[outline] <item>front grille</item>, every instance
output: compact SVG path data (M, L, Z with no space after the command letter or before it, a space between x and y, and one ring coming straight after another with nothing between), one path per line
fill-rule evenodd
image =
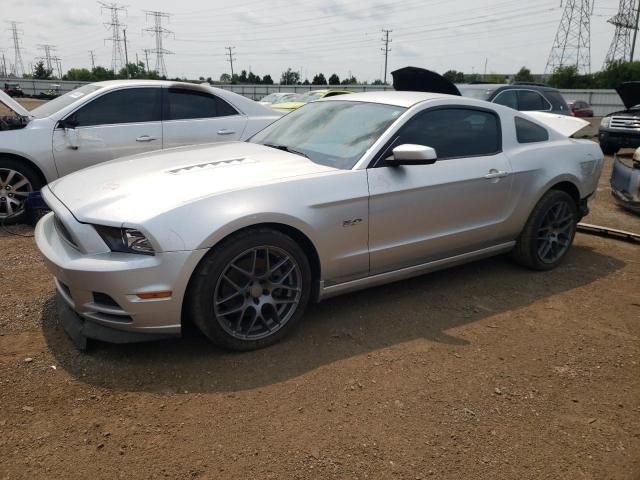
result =
M60 236L68 243L72 246L77 249L78 247L76 243L70 233L66 227L62 222L57 215L54 214L54 224Z
M640 117L622 116L613 116L611 119L610 128L627 129L640 131Z

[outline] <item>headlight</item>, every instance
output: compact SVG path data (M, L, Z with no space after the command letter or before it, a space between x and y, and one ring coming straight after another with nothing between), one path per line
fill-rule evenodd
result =
M600 126L603 128L609 128L611 121L611 117L604 117L601 121L601 122Z
M155 252L149 240L139 230L128 228L120 228L95 225L93 226L105 242L112 252L132 253L150 255L154 255Z

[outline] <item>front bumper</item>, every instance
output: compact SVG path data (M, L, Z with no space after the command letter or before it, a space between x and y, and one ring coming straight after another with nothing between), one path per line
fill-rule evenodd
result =
M600 128L599 133L599 140L601 144L606 144L621 148L635 148L640 147L640 132L620 129Z
M44 257L48 269L52 273L60 301L80 317L75 319L64 313L60 319L68 332L75 331L86 337L113 342L144 340L141 334L153 340L180 334L183 301L190 277L206 250L157 253L153 256L101 251L94 253L83 252L68 242L60 233L52 212L43 217L36 226L35 237L37 245ZM73 231L85 229L86 225L66 217L64 226L77 238L82 238ZM141 300L136 294L166 291L172 292L169 298ZM120 332L120 336L113 335L113 331ZM74 323L76 327L68 327Z
M623 207L640 214L640 169L631 167L623 162L617 157L614 162L610 183L612 195L616 202Z

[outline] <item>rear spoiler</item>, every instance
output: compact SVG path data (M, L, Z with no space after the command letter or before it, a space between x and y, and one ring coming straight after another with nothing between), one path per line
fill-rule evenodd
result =
M531 111L529 112L520 112L520 113L528 116L563 135L569 138L584 128L590 125L590 122L572 116L555 114L544 112Z

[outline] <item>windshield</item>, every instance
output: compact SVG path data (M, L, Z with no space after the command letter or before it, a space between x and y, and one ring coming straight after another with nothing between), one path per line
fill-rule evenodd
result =
M93 84L83 86L49 101L31 111L30 113L37 118L42 118L47 117L70 105L87 95L103 87Z
M475 88L471 87L457 86L462 96L475 99L482 100L488 100L494 90L489 88Z
M363 155L373 144L406 109L402 107L371 103L343 101L328 101L309 104L283 117L254 136L249 142L276 147L305 155L311 160L316 163L342 169L351 169Z

